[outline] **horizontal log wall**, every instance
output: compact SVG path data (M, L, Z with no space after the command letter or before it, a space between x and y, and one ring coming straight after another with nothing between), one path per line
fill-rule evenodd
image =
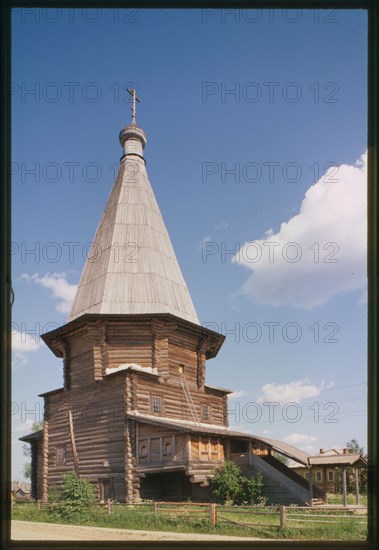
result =
M61 484L64 473L74 469L74 460L70 436L68 410L72 410L73 428L74 436L78 459L79 475L97 483L100 478L117 480L119 493L123 482L125 449L124 432L125 419L124 408L124 385L118 377L86 385L86 390L63 392L47 396L46 410L49 429L47 457L48 465L48 473L47 477L48 487ZM58 457L64 455L61 449L65 449L65 463L58 463Z
M108 331L108 339L107 337L109 367L113 368L126 363L135 363L144 367L152 367L152 360L153 337L150 325L140 325L132 326L129 324L121 324L116 325L110 325Z
M183 389L181 385L179 376L173 377L166 381L160 381L155 377L148 377L136 372L135 376L136 384L135 382L136 407L139 413L143 415L150 415L154 414L152 407L152 396L156 396L161 397L162 407L162 413L155 416L159 417L163 416L169 418L193 421L191 410ZM208 422L202 418L202 405L206 405L210 406L210 417L208 421L210 424L225 425L225 414L224 410L225 404L223 397L206 392L202 389L194 385L189 385L189 389L199 418L202 422Z

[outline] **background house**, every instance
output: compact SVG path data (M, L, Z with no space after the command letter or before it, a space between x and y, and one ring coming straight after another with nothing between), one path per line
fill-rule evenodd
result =
M348 468L354 471L355 484L354 489L357 505L359 502L359 469L367 467L367 461L361 453L350 453L348 449L344 448L343 450L332 449L328 450L320 449L319 454L309 457L308 461L309 466L300 465L292 466L292 469L306 480L311 480L313 485L324 492L323 502L327 502L327 493L333 494L342 493L346 502L347 488L347 482L346 477Z

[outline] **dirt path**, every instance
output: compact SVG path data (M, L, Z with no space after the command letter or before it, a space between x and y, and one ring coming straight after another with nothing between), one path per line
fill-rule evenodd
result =
M262 540L264 539L241 537L237 537L217 535L194 534L154 531L130 530L124 529L91 527L85 526L67 525L19 521L13 520L12 525L11 536L12 540L106 540L108 541L115 540L197 540L202 541L209 540L251 540Z

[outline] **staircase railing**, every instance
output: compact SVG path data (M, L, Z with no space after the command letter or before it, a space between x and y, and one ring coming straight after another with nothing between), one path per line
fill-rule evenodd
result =
M253 462L252 466L259 470L265 477L265 475L273 481L278 483L284 490L292 495L304 503L308 503L310 499L310 495L309 491L277 469L273 466L256 455L253 455Z

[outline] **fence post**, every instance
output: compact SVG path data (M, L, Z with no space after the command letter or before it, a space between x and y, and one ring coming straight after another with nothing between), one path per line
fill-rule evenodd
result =
M281 506L279 507L280 523L280 529L284 529L286 525L286 511L285 506Z
M213 527L215 527L217 523L217 504L215 503L210 503L210 521Z
M37 501L38 510L42 509L41 508L41 502L39 498Z
M112 506L111 499L108 499L107 504L107 509L108 515L112 514Z
M158 511L158 506L156 501L154 501L153 504L153 512L155 516L157 515Z

